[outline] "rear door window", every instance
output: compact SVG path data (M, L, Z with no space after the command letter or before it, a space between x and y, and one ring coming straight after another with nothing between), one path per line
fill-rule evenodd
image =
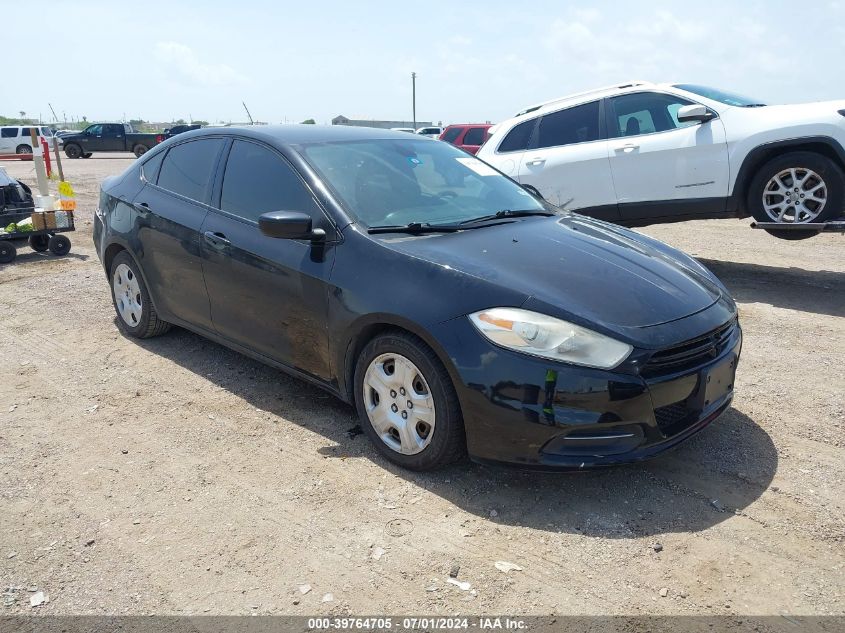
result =
M233 145L228 157L223 181L220 206L222 210L247 220L257 223L259 216L264 213L276 211L297 211L307 213L316 219L320 213L318 207L311 194L290 164L281 156L267 147L246 141L236 140Z
M223 139L212 138L191 141L174 146L168 152L162 164L157 184L164 189L199 202L207 203L208 193L208 187L218 155L224 143Z
M147 182L155 184L158 177L159 170L163 159L166 153L165 151L162 151L144 161L142 168L143 177Z
M0 132L0 137L5 138L16 138L18 135L18 128L12 128L4 127Z
M463 140L463 145L480 145L484 142L486 129L478 127L480 128L471 128L467 130Z
M508 152L526 150L530 141L532 133L537 121L535 118L527 121L523 122L516 126L508 133L500 144L498 150L500 152Z
M540 120L538 134L537 148L554 147L599 140L600 136L600 102L596 101L545 115Z
M454 143L454 142L462 132L463 128L457 127L446 130L444 134L442 140L446 141L450 143Z

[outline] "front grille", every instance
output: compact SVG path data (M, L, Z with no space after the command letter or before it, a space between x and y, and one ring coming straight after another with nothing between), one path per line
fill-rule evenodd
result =
M695 420L695 416L689 411L684 401L676 403L655 409L655 418L658 426L663 433L667 437L675 435L685 429Z
M701 337L655 352L644 366L641 373L646 376L656 376L696 367L718 356L731 341L737 327L737 320L733 319L720 327Z

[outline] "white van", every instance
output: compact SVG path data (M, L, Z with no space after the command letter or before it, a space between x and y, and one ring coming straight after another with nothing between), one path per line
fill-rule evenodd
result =
M47 126L42 125L40 126L4 126L0 127L0 154L32 154L32 145L30 129L34 127L39 136L45 138L52 149L52 130ZM60 138L58 140L60 148L63 144Z

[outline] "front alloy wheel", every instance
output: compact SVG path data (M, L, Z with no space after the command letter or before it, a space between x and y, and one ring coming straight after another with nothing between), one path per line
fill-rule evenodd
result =
M431 442L435 429L435 413L434 402L428 384L417 366L407 358L398 354L389 353L378 356L370 363L364 378L363 397L368 418L382 442L392 450L405 455L415 455L424 450Z
M828 194L828 187L820 175L810 169L798 167L782 170L771 178L763 189L763 207L772 222L803 223L813 222L823 211L827 202Z

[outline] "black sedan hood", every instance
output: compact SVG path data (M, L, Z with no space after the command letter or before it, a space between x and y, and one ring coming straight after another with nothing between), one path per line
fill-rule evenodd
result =
M677 320L706 309L722 297L722 289L686 256L666 246L627 230L577 215L550 218L527 218L504 224L454 233L396 237L386 240L393 249L524 294L532 304L546 304L558 316L582 323L600 325L609 330L631 334L631 328L643 328Z

